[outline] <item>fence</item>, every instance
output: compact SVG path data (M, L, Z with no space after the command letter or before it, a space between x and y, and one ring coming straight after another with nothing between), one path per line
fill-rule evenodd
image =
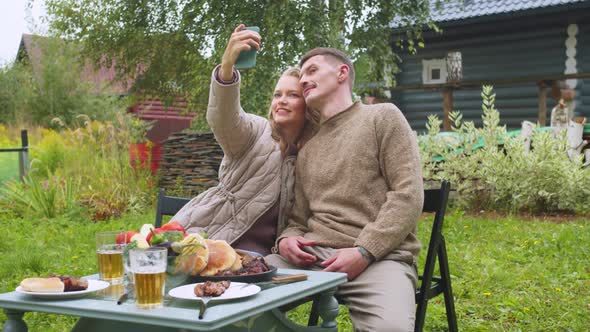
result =
M14 153L14 152L18 153L19 159L19 177L22 181L27 175L29 170L29 152L28 135L27 130L21 130L21 148L0 148L0 153Z
M586 72L585 73L565 74L550 76L520 77L504 79L487 80L477 81L460 81L435 84L399 85L392 89L399 91L410 90L435 91L442 91L443 130L448 131L451 129L451 121L448 114L454 110L454 91L464 89L481 89L481 85L504 86L508 86L526 83L535 83L538 87L538 124L542 127L547 125L547 96L549 89L558 86L558 82L570 79L586 79L590 78L590 73Z

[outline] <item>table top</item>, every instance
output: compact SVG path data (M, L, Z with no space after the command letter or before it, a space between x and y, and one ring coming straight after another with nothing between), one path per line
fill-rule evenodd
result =
M308 280L279 286L263 290L257 294L250 297L222 302L209 302L207 312L203 320L198 319L200 301L173 299L162 308L150 310L138 309L132 299L118 306L114 297L97 294L89 295L83 298L66 300L43 300L15 292L0 294L0 307L20 311L29 311L71 315L76 316L181 328L198 328L204 330L213 330L279 307L309 296L334 288L347 281L346 274L338 273L289 269L279 269L278 274L284 275L304 273L308 275Z

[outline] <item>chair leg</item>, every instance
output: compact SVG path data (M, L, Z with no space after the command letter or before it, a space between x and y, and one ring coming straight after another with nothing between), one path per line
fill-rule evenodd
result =
M421 332L424 327L427 310L428 302L430 298L430 294L432 282L433 274L436 262L436 249L433 249L432 255L431 259L427 259L422 276L422 281L420 287L420 292L418 297L416 300L417 307L416 310L416 315L414 329L415 332ZM433 244L429 244L434 247L438 248L437 243Z
M450 332L457 332L458 328L456 316L453 296L447 255L445 241L443 237L439 247L438 246L439 266L441 274L441 282L443 285L443 291L445 303L447 318L448 326Z

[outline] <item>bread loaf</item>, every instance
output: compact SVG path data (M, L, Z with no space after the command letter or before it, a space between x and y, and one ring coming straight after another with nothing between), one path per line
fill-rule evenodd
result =
M212 276L216 274L221 271L225 271L230 269L235 263L238 256L236 252L226 241L220 240L216 240L206 239L205 241L209 250L208 264L204 270L199 274L202 276ZM239 261L240 265L241 265L241 260Z
M55 278L27 278L22 281L20 285L23 290L31 292L50 293L59 293L64 292L64 284L59 278Z

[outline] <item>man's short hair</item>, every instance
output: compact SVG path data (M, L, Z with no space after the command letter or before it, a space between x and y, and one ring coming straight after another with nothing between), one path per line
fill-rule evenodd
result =
M351 92L354 85L355 75L355 71L352 62L345 53L335 48L318 47L311 50L305 53L301 59L299 63L300 69L306 61L315 56L320 55L331 57L336 59L341 62L345 64L349 67L349 76Z

